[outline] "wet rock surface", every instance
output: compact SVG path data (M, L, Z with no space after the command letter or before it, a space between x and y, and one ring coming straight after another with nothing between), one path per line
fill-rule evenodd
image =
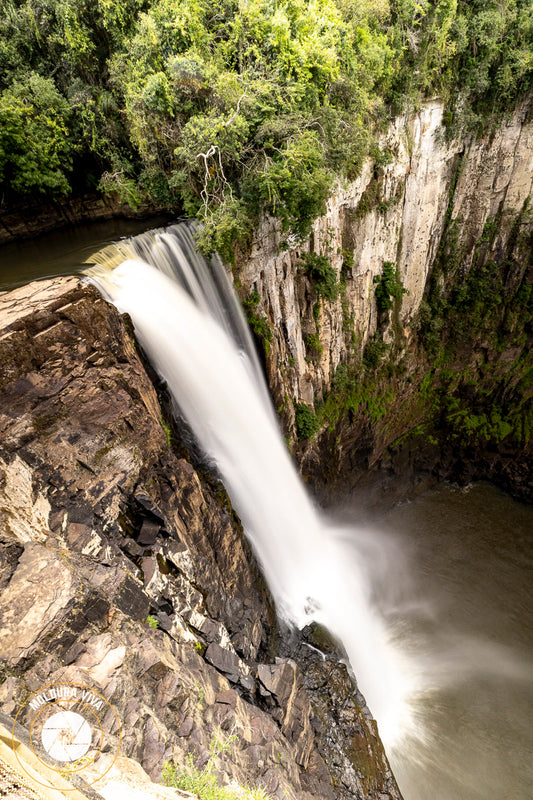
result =
M367 797L378 798L396 796L397 788L379 736L377 723L372 716L361 693L357 690L355 679L341 660L347 660L342 647L333 640L325 629L313 624L302 631L287 632L280 649L284 652L289 652L298 663L302 681L302 689L313 710L312 727L316 737L317 750L329 769L338 795L345 797Z
M0 702L5 713L13 717L29 694L50 682L67 681L93 686L113 704L122 726L121 756L139 763L152 780L159 782L164 761L172 760L180 767L190 753L200 768L207 763L212 736L220 730L231 739L230 752L221 752L216 763L220 782L260 786L274 798L399 798L373 724L333 645L323 654L309 648L301 637L279 631L271 599L226 499L168 444L157 394L136 349L129 325L93 288L73 278L39 282L0 296L1 403L0 408L0 618ZM103 722L109 740L117 739L116 722L111 714Z

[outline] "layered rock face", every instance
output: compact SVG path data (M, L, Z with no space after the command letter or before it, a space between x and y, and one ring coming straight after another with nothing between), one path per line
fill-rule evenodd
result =
M345 359L350 345L346 329L346 313L352 318L353 329L360 349L377 328L378 312L374 299L374 278L381 275L384 261L398 262L403 282L409 293L402 309L403 320L411 318L421 302L426 281L444 225L447 196L457 150L440 142L437 135L442 132L442 106L433 102L413 118L399 117L382 143L391 152L391 163L383 167L381 177L375 175L373 161L367 160L359 178L347 186L340 186L329 201L326 215L315 223L308 249L326 253L339 278L349 249L353 254L353 264L347 275L345 309L341 297L331 303L322 301L318 323L322 348L318 364L307 357L306 336L316 331L312 311L316 296L299 263L300 250L281 248L283 238L276 220L266 219L256 233L251 255L238 274L247 291L256 288L263 300L263 307L272 323L273 337L268 363L270 383L278 398L289 397L312 404L328 390L336 367ZM377 191L370 204L365 196L374 184Z
M439 101L425 105L417 115L397 118L380 144L391 160L380 167L368 159L359 178L347 186L340 186L329 201L325 216L316 221L307 247L282 249L283 238L278 222L267 218L256 231L250 257L244 261L238 275L246 293L256 288L262 299L262 307L272 324L273 339L268 358L269 382L279 399L287 396L311 404L329 388L335 369L348 355L352 337L347 335L346 316L350 315L358 350L377 331L378 311L374 297L375 279L382 274L384 262L393 262L397 267L406 293L402 300L400 321L406 335L420 306L444 228L451 193L451 217L459 222L459 243L472 258L473 244L478 240L488 219L498 214L502 217L494 250L505 250L514 218L533 191L533 122L528 120L528 107L521 107L488 138L447 142L442 119L443 109ZM331 303L322 300L319 323L322 351L317 363L308 357L305 336L316 331L312 311L316 296L300 265L299 256L306 249L326 253L339 278L350 253L345 296ZM457 177L458 158L462 166Z
M30 692L58 679L96 686L111 701L123 723L122 757L133 759L157 782L166 759L182 765L190 752L200 767L208 761L210 744L219 729L232 741L232 753L221 752L216 768L222 782L263 786L273 798L399 798L374 723L335 648L311 630L299 635L279 630L271 599L222 488L196 468L178 445L127 322L90 287L73 278L40 282L0 296L0 619L0 703L12 717ZM354 476L380 460L387 463L387 447L417 424L425 373L414 328L445 231L453 229L460 274L466 276L488 221L498 219L495 233L483 245L486 259L501 265L510 251L517 252L516 221L531 195L533 180L533 124L524 105L487 137L446 141L441 106L434 101L413 116L397 118L381 141L381 151L352 184L339 187L305 247L283 249L278 223L266 219L257 230L250 256L242 259L238 277L244 298L258 292L257 312L267 317L273 336L265 356L271 390L289 430L294 433L294 401L314 405L330 391L338 367L357 359L376 332L404 358L404 378L385 378L378 391L393 393L388 415L379 408L358 419L356 411L299 453L311 478L329 469ZM512 442L496 453L471 452L480 477L498 476L508 488L522 487L524 498L533 493L526 452L518 459ZM481 339L466 359L474 377L509 372L528 342L499 351ZM335 301L320 297L299 259L307 250L327 257L343 287ZM406 292L386 320L376 304L375 289L386 264L394 264ZM443 449L435 439L428 467L442 459ZM450 469L441 474L457 474L457 463L448 452ZM458 360L448 372L464 370L465 362ZM117 775L109 773L109 797ZM118 735L109 719L107 736Z
M191 753L200 769L207 761L213 736L231 737L231 753L222 752L215 766L221 782L261 786L275 798L400 798L372 720L334 649L322 653L308 647L299 635L290 647L278 628L271 599L222 489L206 479L172 446L172 434L125 320L92 287L72 278L41 281L0 296L0 362L2 366L0 420L0 702L5 713L13 717L29 694L53 682L64 681L93 686L111 702L122 724L121 758L136 760L156 782L167 759L180 766ZM108 739L119 736L114 719L104 719ZM106 780L110 797L117 768Z
M142 218L153 213L158 210L153 207L142 206L133 211L126 203L119 202L118 198L103 197L95 195L69 199L60 203L35 202L14 209L9 212L0 211L0 244L32 238L66 225L75 225L118 218Z
M533 194L533 125L528 101L483 137L465 136L449 140L443 122L443 107L437 101L426 104L417 114L396 118L381 140L379 153L365 164L357 181L339 188L330 199L325 216L316 221L309 241L297 249L285 240L275 219L265 219L256 232L250 256L242 258L238 274L243 299L257 291L261 299L256 311L269 319L272 335L265 358L270 387L288 431L294 435L294 401L314 407L330 392L337 367L358 360L377 331L384 344L398 349L397 364L403 356L403 368L422 380L424 373L416 338L417 320L423 299L427 298L433 267L444 235L452 233L457 262L443 280L449 287L467 277L478 242L484 242L486 229L493 224L494 230L483 254L485 262L503 265L513 250L518 216L527 208ZM398 394L398 402L382 436L377 413L372 433L359 426L355 431L338 430L315 459L315 472L331 447L341 448L347 455L340 454L335 469L348 473L355 468L349 457L358 441L369 439L362 462L364 469L377 460L389 444L416 426L421 420L401 409L416 408L420 394L418 383L398 385L393 378L382 390ZM321 297L300 258L307 250L327 256L342 287L334 302ZM387 264L395 268L405 291L387 318L376 304L375 290ZM476 366L489 346L481 337L478 343L471 337L472 379L477 380ZM520 236L531 237L531 214L521 221ZM521 489L521 478L508 477L507 487ZM493 477L498 468L489 466L479 477ZM504 357L495 351L488 360L497 361ZM460 372L466 365L454 363L451 368ZM532 487L524 487L522 495L528 497ZM519 255L525 268L529 256Z

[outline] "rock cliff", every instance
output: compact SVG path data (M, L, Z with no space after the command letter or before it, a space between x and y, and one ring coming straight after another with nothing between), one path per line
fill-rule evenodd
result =
M273 798L400 798L378 737L377 728L335 650L313 632L281 634L269 594L221 487L206 479L181 455L127 323L94 289L75 278L40 281L0 296L0 361L2 365L0 419L0 701L3 711L13 718L30 693L58 680L93 686L114 706L122 726L121 758L137 761L154 781L159 781L165 760L183 767L187 754L192 754L199 769L208 762L213 737L223 735L229 743L216 760L216 773L223 784L260 786ZM116 765L102 785L103 796L113 796L113 781L122 780ZM112 715L103 720L107 740L115 743L119 732ZM145 785L145 796L166 796ZM24 711L17 721L28 723Z
M245 302L256 291L260 299L253 309L256 316L265 316L271 328L265 349L267 376L279 411L294 441L294 403L303 403L315 409L332 393L339 368L350 367L352 379L366 386L348 419L321 418L322 432L334 429L334 436L322 438L324 445L305 447L299 454L310 477L326 473L329 484L350 472L360 473L384 457L387 446L429 420L429 410L420 400L420 386L440 359L419 346L419 328L433 291L440 289L449 296L455 287L466 284L475 259L499 270L508 306L515 302L513 291L522 297L531 283L531 233L533 226L529 206L533 190L533 126L530 100L483 136L463 135L450 138L443 125L443 107L437 100L424 105L418 113L396 118L381 139L379 151L365 163L362 173L352 184L340 186L329 201L326 214L316 221L311 238L299 248L285 240L275 219L264 219L255 234L250 253L240 258L236 281ZM502 347L489 341L489 332L469 329L470 353L450 358L450 368L458 374L467 368L481 385L479 361L498 361ZM305 266L305 253L310 251L326 256L341 287L335 300L327 300ZM503 484L529 498L533 487L485 452L487 464L477 477L497 478L507 471ZM401 288L398 298L390 297L390 312L376 302L376 287L382 280L387 264L394 272ZM516 347L524 355L531 347L531 309L527 306L522 321L526 332ZM498 335L499 315L487 302L485 314L494 316L493 339L511 338L503 325ZM365 404L386 407L354 427L353 422ZM518 443L505 442L504 450L521 452L530 440L518 437ZM355 464L352 457L357 441L366 442ZM376 363L386 361L389 375L380 374ZM440 326L454 327L452 316ZM435 454L427 456L427 464L436 463ZM379 431L381 418L388 431ZM508 277L514 261L514 278Z

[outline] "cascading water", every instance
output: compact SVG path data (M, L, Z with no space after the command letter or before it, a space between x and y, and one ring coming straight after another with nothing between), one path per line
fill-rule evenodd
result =
M477 485L466 491L440 486L436 492L379 513L379 530L361 521L361 506L348 498L336 503L335 515L345 520L342 525L316 511L302 489L279 442L275 419L242 315L220 263L207 263L194 253L191 226L180 226L125 241L100 253L99 285L108 296L123 294L151 357L171 360L169 375L181 358L192 360L192 380L172 387L183 408L195 379L200 393L212 391L212 403L225 406L217 418L217 408L192 412L202 426L213 424L214 434L234 435L239 442L236 456L229 454L234 482L243 481L241 515L248 508L247 535L252 538L278 600L299 623L311 616L322 620L345 641L360 683L379 722L393 770L406 800L485 800L490 797L530 800L533 782L531 709L533 705L533 624L532 620L533 510L491 489ZM108 223L74 233L54 234L7 258L2 252L1 288L10 288L27 280L74 272L91 247L95 249L123 231ZM178 335L167 333L169 319L178 326L185 291L200 308L195 321L202 332L209 316L217 338L226 337L224 351L244 369L251 400L241 401L242 388L225 377L215 397L215 356L206 356L196 365L183 346L184 325ZM248 425L255 453L249 473L237 474L245 424L257 405L263 405L262 426ZM168 283L159 295L149 263L156 263L173 282L176 270L183 275L175 306L168 296ZM271 458L291 481L271 481L266 472ZM138 279L123 261L142 261L146 275ZM254 498L263 493L268 496L266 512ZM143 323L144 306L150 302L151 310ZM234 488L225 476L225 481L237 504ZM157 330L162 343L149 341ZM210 458L221 464L216 452Z
M409 697L415 690L413 670L393 644L384 621L373 607L371 582L366 571L342 528L333 524L312 503L290 459L275 418L247 326L222 264L215 258L209 263L195 252L191 224L184 223L144 235L100 252L90 260L100 266L90 269L91 279L121 311L130 313L139 340L156 369L166 381L174 399L201 446L217 468L262 567L280 613L300 627L313 619L325 625L344 645L363 694L378 722L383 741L390 746L409 724Z
M393 767L409 794L409 800L426 800L429 794L441 800L484 800L488 795L484 756L475 749L485 736L483 729L474 730L458 752L454 727L463 714L450 706L447 727L443 710L459 686L471 694L472 681L482 686L490 679L495 686L525 687L525 697L531 696L531 664L513 651L479 633L450 629L430 594L417 591L411 571L402 568L404 543L370 527L335 522L316 508L302 485L281 436L247 326L222 264L217 258L208 262L195 252L192 225L183 223L106 248L92 258L91 279L120 310L129 313L146 354L167 383L178 408L208 458L218 470L266 576L279 612L299 627L313 619L325 625L343 643L361 689L376 719ZM514 793L497 795L526 799L530 783L515 781ZM433 574L433 556L429 560L432 583L440 574Z

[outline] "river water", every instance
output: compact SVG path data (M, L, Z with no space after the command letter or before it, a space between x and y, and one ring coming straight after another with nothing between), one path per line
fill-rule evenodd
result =
M96 250L123 237L132 236L164 223L168 218L161 216L144 219L117 219L65 227L53 232L41 235L33 239L0 245L0 290L12 289L35 279L80 273L86 266L85 261Z
M532 800L533 788L533 508L517 502L489 484L477 484L462 490L445 484L395 508L373 521L380 552L390 554L382 568L382 584L376 581L378 598L416 663L428 688L414 705L418 725L391 755L391 764L406 800Z
M381 608L402 648L407 650L420 673L418 684L425 687L414 703L412 728L389 755L405 800L529 800L533 795L533 617L533 508L520 504L489 485L480 484L462 490L443 485L364 523L366 544L375 539L375 603ZM79 272L86 258L99 247L121 236L135 233L152 226L139 221L103 223L60 232L23 244L0 248L0 289L10 288L35 278ZM341 515L344 520L360 524L358 512L351 508Z

